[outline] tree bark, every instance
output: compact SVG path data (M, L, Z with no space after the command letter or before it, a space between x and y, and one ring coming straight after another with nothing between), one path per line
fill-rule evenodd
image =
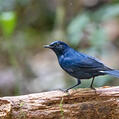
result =
M0 119L119 119L119 86L115 87L107 87L97 88L96 91L90 89L86 89L70 90L69 93L65 93L59 90L46 92L35 94L24 95L20 96L6 97L1 97L0 100Z

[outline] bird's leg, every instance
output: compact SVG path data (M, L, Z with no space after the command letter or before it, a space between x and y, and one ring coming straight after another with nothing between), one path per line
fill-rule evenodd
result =
M65 92L69 92L67 91L79 85L80 83L81 85L81 83L80 79L77 79L77 84L65 90Z
M93 84L95 77L93 77L90 87L91 89L96 90L93 86Z

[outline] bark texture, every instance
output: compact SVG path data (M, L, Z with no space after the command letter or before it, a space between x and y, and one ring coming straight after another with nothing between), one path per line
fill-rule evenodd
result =
M103 87L101 88L97 88L96 91L90 89L86 89L70 90L68 94L58 90L56 91L45 92L36 94L32 94L19 96L9 97L4 97L0 98L0 119L119 119L119 87Z

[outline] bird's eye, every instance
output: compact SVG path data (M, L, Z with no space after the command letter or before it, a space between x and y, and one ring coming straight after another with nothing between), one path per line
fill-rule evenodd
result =
M59 46L59 44L56 45Z
M56 44L59 48L60 44L59 43Z
M54 47L58 47L59 45L60 44L55 44Z
M60 46L60 44L58 43L51 45L55 48L59 48Z

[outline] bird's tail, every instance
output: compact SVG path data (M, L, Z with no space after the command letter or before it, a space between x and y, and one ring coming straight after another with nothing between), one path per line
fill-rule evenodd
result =
M109 71L104 71L104 73L111 75L115 77L119 78L119 70L107 70Z

